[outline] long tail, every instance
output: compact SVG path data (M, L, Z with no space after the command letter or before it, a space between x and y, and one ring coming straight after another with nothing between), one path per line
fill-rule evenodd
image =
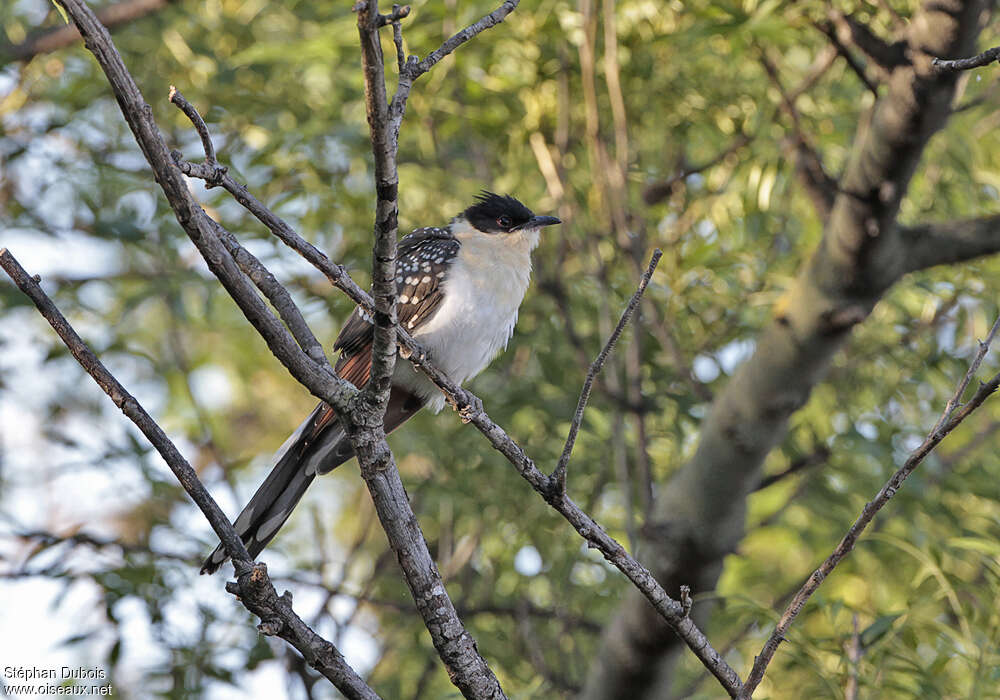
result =
M287 519L317 474L325 474L350 459L354 453L346 434L330 408L325 403L321 403L286 441L274 456L272 470L234 522L234 527L246 546L251 558L255 559L273 538ZM394 390L387 408L385 423L386 432L392 431L421 408L424 402L405 392ZM212 574L229 558L221 543L202 564L201 574Z
M354 455L344 432L335 418L325 418L331 409L322 402L286 441L274 456L272 470L234 522L234 527L246 546L252 559L264 549L287 519L319 471L326 472L345 462ZM221 543L203 563L201 574L214 573L228 557Z

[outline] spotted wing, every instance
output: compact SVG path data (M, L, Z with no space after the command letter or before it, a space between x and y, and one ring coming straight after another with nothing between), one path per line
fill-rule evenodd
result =
M432 318L442 302L442 289L450 266L454 261L461 243L443 228L425 228L414 231L400 240L397 252L396 279L398 295L397 311L400 325L412 332ZM334 350L342 351L335 368L338 375L359 387L366 383L370 374L373 329L371 317L360 308L356 308L342 329L334 345Z

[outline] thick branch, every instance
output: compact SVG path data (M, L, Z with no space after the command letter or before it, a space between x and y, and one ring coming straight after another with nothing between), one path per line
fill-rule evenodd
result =
M349 698L372 700L378 697L344 660L334 645L318 636L293 612L289 594L279 598L266 574L266 566L253 564L245 547L227 518L199 480L196 473L159 426L138 402L103 365L41 289L37 281L28 274L9 251L0 248L0 265L15 283L31 300L60 337L80 364L155 447L183 487L205 516L233 559L238 581L237 589L244 605L262 619L261 632L283 637L299 650L312 666L326 677Z
M357 24L359 32L365 91L365 103L374 160L376 195L372 281L372 294L375 304L371 374L363 393L370 424L380 423L388 401L396 355L395 331L397 320L395 272L396 259L398 174L397 168L398 136L406 100L391 117L385 84L384 59L379 32L380 18L377 0L366 0L356 6L358 10Z
M898 232L900 251L907 271L915 271L939 265L963 262L1000 252L1000 215L942 223L931 223L910 227L900 227Z

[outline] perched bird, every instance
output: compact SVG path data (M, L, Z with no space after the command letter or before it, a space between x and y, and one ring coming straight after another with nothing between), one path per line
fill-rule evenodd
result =
M396 263L399 323L422 345L435 365L459 384L479 374L509 342L530 277L532 252L539 243L540 228L562 222L553 216L537 216L517 199L483 191L474 203L443 228L419 228L399 241ZM272 470L233 524L253 559L257 556L276 534L317 474L325 474L353 457L353 449L333 409L322 401L274 455ZM388 434L425 406L438 413L446 401L438 389L408 362L397 362L383 425ZM341 354L334 368L339 376L362 388L370 377L373 325L367 313L356 307L333 345ZM201 573L213 573L229 557L220 544L204 562Z

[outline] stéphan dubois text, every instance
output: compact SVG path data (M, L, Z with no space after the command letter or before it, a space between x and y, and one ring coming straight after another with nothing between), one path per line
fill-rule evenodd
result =
M4 679L31 680L35 679L54 680L105 680L108 672L101 668L93 668L62 666L58 668L52 667L17 666L4 666L3 672Z

